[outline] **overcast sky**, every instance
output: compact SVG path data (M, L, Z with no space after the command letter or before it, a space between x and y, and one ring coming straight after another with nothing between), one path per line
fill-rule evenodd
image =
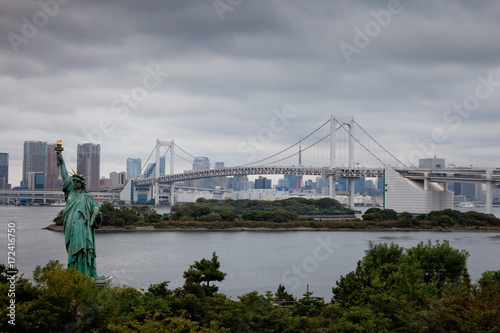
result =
M454 164L500 167L500 1L351 1L256 1L252 0L136 1L3 0L0 6L0 136L0 151L10 154L9 183L18 187L22 174L23 142L29 140L53 142L62 138L68 159L78 143L92 142L101 144L101 175L108 176L111 171L125 171L127 157L147 159L157 139L172 140L191 154L210 157L210 161L239 161L245 158L240 146L269 127L277 112L287 119L286 129L275 133L265 152L269 156L277 148L288 146L327 121L330 115L351 116L382 144L406 164L418 162L418 158L436 155Z

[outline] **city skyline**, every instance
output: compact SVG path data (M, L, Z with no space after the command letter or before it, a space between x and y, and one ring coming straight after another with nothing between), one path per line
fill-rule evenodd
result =
M0 46L1 131L0 152L9 154L9 183L16 186L22 180L23 142L33 140L52 142L62 139L68 163L76 166L76 146L88 142L101 145L101 174L124 170L124 160L129 157L140 158L145 162L157 139L173 140L195 156L207 156L213 161L223 161L227 165L244 164L281 150L319 126L331 115L352 116L394 155L409 165L418 158L443 157L448 163L467 166L499 167L497 129L500 122L500 45L494 42L500 32L500 2L421 1L395 0L380 1L358 0L348 2L320 1L229 1L204 2L188 0L179 2L164 1L103 3L93 0L82 2L51 2L52 6L44 6L45 2L24 2L5 0L0 25L4 37Z

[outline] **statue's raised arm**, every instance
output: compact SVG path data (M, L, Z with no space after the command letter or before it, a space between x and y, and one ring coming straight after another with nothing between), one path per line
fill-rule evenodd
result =
M56 154L57 162L56 162L59 167L62 178L64 183L70 181L70 177L69 177L68 173L64 160L60 151L57 151Z

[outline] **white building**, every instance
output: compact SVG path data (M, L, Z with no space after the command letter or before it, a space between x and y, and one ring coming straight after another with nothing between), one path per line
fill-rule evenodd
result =
M389 168L385 168L385 208L394 210L399 213L404 211L415 214L426 214L434 210L452 209L453 205L453 192L449 191L442 185L438 183L429 181L427 187L424 180L413 180L405 178L395 171Z

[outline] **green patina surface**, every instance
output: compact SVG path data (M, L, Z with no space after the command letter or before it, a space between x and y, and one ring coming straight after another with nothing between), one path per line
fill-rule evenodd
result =
M64 223L65 243L68 256L68 268L74 267L83 273L91 276L97 278L96 267L95 229L99 228L102 223L102 216L99 203L86 191L85 177L78 173L69 177L62 154L58 151L57 156L57 160L63 180L63 190L65 194L66 205L63 213Z

